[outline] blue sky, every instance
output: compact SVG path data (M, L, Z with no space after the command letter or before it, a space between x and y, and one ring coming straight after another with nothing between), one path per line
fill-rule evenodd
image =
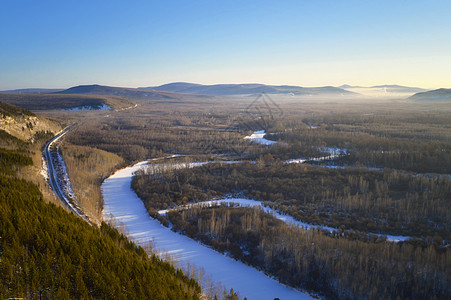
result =
M384 0L372 1L323 0L273 1L134 1L117 0L99 1L2 0L0 4L0 90L31 87L64 88L80 84L101 84L132 87L157 85L177 81L204 83L243 83L292 84L304 86L315 86L348 84L357 85L398 84L430 88L451 87L451 1Z

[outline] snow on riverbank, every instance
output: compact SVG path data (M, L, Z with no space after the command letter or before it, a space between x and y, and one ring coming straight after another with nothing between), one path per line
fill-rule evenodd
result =
M264 212L274 215L276 218L281 220L290 225L294 225L304 229L317 228L331 232L338 231L338 229L322 225L317 225L299 221L288 215L282 214L268 207L264 206L262 201L240 198L227 198L223 199L220 199L187 204L176 208L177 209L186 209L198 205L208 207L224 204L233 204L244 207L260 206ZM159 163L153 164L149 164L145 167L141 167L148 173L151 174L160 173L166 170L172 169L191 168L199 167L209 163L215 163L215 161L210 161L208 162L194 162L188 163L184 162L170 163L163 165ZM369 233L380 236L386 236L387 241L392 242L396 242L405 241L411 238L410 236L402 236L388 235L373 233ZM335 148L325 148L324 152L329 152L331 156L336 155L342 155L337 153L346 153L346 150ZM303 163L308 160L302 159L287 160L286 163ZM241 163L244 161L223 161L221 163ZM159 214L165 214L171 209L167 209L158 211ZM325 157L309 160L316 160L320 161L326 159ZM342 168L346 167L322 166L320 167ZM173 155L165 158L173 158L181 155ZM157 161L161 160L160 158L156 158L151 161Z
M331 232L336 231L339 229L326 226L319 225L315 225L300 221L296 220L292 216L281 214L269 207L265 207L262 201L240 198L224 198L226 199L221 199L189 204L178 207L177 208L187 209L194 206L208 207L212 207L217 206L224 204L229 205L229 206L234 205L242 207L252 207L257 206L261 207L264 212L272 215L276 218L290 225L294 225L298 227L306 229L315 228L319 228ZM392 242L397 242L404 241L412 237L404 236L384 235L387 237L387 241ZM166 214L170 209L157 211L160 214ZM377 234L380 236L385 236L383 235Z
M289 164L293 163L297 163L302 164L308 161L317 161L332 160L347 154L348 153L347 149L336 148L328 147L319 147L318 149L323 152L329 153L327 154L329 155L313 158L297 158L286 160L285 163L289 163Z
M61 109L64 111L89 111L94 110L109 111L113 110L111 107L105 104L101 105L103 106L82 106L65 109Z
M301 164L307 161L318 161L329 160L334 159L347 154L349 150L345 149L328 147L317 147L320 151L328 153L329 155L315 158L300 158L290 159L284 162L289 163L299 163ZM248 139L254 142L265 145L273 145L279 142L269 140L264 138L265 134L266 134L265 130L254 131L251 136L245 136L244 139Z
M121 169L105 180L101 187L104 200L103 218L107 220L111 216L119 222L124 224L130 238L141 246L152 242L154 249L167 253L174 257L181 266L189 263L205 270L206 275L211 276L212 280L220 283L239 292L241 296L250 299L273 299L277 297L281 299L313 299L308 295L279 283L253 268L223 255L185 236L173 232L148 215L143 203L131 188L131 182L133 173L145 166L147 162L140 162L133 166Z
M265 139L264 137L266 133L265 134L265 130L261 130L259 131L255 131L252 135L244 137L244 139L248 139L254 142L265 145L271 145L277 143L277 142Z

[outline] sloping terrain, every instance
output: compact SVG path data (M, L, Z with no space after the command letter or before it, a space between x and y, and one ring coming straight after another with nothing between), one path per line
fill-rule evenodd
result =
M73 95L51 94L0 94L0 101L5 102L34 111L51 110L72 110L90 106L93 110L100 109L107 107L117 110L123 109L134 105L134 102L129 99L122 97L111 96L83 95Z
M426 92L417 93L410 97L408 98L411 100L423 102L451 102L451 89L440 88L442 89L438 89Z
M86 299L90 298L105 299L199 299L200 289L196 282L175 269L169 264L153 256L149 258L143 248L137 247L114 229L104 223L100 228L92 227L75 216L51 204L45 204L37 186L29 182L15 178L6 177L0 174L0 183L2 187L0 191L0 250L1 254L0 275L0 297L4 299L10 297L18 297L32 299L34 291L44 290L44 299Z
M151 91L129 88L114 87L98 85L79 85L81 86L72 87L54 94L78 94L101 95L117 96L135 100L140 99L149 99L153 98L170 99L176 99L173 97L163 92Z
M195 281L153 255L149 256L143 248L138 247L116 230L104 223L99 227L91 226L76 216L48 202L49 198L42 194L44 183L43 177L37 174L41 167L40 149L47 139L52 129L43 127L48 133L35 139L33 143L23 141L22 136L2 131L0 150L0 299L13 298L35 299L38 295L44 299L200 299L200 287ZM35 121L44 124L45 119L36 117L32 112L8 104L0 103L0 119L10 118L22 125Z
M412 87L396 85L379 85L367 87L361 86L342 85L338 87L340 88L366 96L372 97L391 98L404 98L412 95L419 92L424 92L428 90L416 87Z
M8 90L0 91L0 93L13 94L47 94L61 91L64 89L55 89L35 88L26 88L24 89L20 89Z
M180 82L153 87L142 88L144 89L191 94L198 94L218 96L231 95L262 94L260 93L275 94L311 95L356 95L356 93L350 92L343 89L330 86L320 87L306 87L282 85L278 86L276 85L254 84L227 84L205 85Z
M33 113L23 108L8 104L9 103L0 102L0 131L4 132L3 135L7 134L8 135L26 142L33 142L41 136L46 134L48 132L55 132L59 129L57 125L44 118L39 118Z

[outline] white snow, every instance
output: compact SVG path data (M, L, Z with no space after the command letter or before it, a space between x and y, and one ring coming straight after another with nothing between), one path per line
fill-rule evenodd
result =
M66 205L76 214L82 218L90 224L89 218L85 215L83 213L74 201L78 201L73 192L71 188L69 179L64 160L59 150L59 142L62 137L69 132L71 127L66 127L66 128L57 133L55 137L46 143L44 154L46 158L47 162L47 174L49 177L52 173L52 178L49 178L49 182L52 188L57 195L61 200ZM56 148L55 151L50 151L54 144Z
M248 139L254 142L265 145L271 145L277 143L277 142L265 139L264 137L266 133L265 134L265 130L261 130L259 131L255 131L252 135L244 137L244 139Z
M187 209L194 206L208 207L212 207L217 206L224 204L229 205L229 206L234 205L242 207L253 207L257 206L261 208L265 213L272 214L276 218L283 221L287 224L292 224L304 229L316 228L320 227L320 228L328 230L332 232L337 229L329 227L309 224L304 222L295 220L292 216L286 215L281 214L269 207L264 206L264 203L261 201L243 198L225 198L216 200L206 201L184 205L176 208L177 209ZM158 211L159 214L165 214L171 209L167 209Z
M285 161L285 163L297 163L302 164L308 160L304 158L297 158L295 159L290 159Z
M297 158L286 160L285 163L297 163L302 164L306 162L307 161L316 161L331 160L339 157L348 153L347 149L338 148L326 147L318 147L318 150L329 153L328 155L314 158Z
M276 211L269 207L265 207L263 202L256 200L241 198L225 198L222 199L193 203L177 207L176 209L187 209L194 206L211 207L218 206L222 204L231 205L236 205L242 207L252 207L257 206L261 207L264 212L272 215L276 218L284 222L289 225L294 225L298 227L306 229L317 228L329 231L329 232L338 231L338 229L336 228L320 225L315 225L300 221L299 221L288 215L282 214ZM404 236L384 235L387 237L387 241L391 242L395 242L404 241L412 237ZM172 209L167 209L158 211L159 214L165 214ZM376 234L379 236L385 236L380 234Z
M279 213L269 207L265 207L262 201L240 198L226 198L215 200L191 203L174 208L177 209L187 209L195 205L210 207L219 205L223 203L230 205L231 204L246 207L260 206L264 212L274 215L276 218L281 220L290 225L294 225L304 229L317 228L329 231L329 232L338 231L338 229L322 225L316 225L296 220L291 216ZM142 169L149 174L161 173L163 171L186 168L193 168L202 166L209 163L215 163L215 161L210 161L206 162L191 162L187 163L185 162L167 163L163 164L159 163L147 164ZM388 242L395 242L404 241L412 237L409 236L402 236L386 235L374 233L370 233L380 236L386 236ZM346 149L334 148L323 148L323 151L331 153L331 156L338 155L333 153L346 152ZM287 163L304 163L307 159L293 159L285 161ZM219 163L243 163L243 161L222 161ZM159 214L165 214L171 209L167 209L158 211ZM320 161L328 158L326 157L319 157L321 158L309 159ZM320 167L337 168L345 168L347 167L329 166L322 166ZM182 155L173 155L165 158L174 158ZM162 158L156 158L151 161L158 161Z
M99 107L87 106L81 106L67 109L63 109L61 110L68 111L80 111L97 110L103 110L101 111L113 110L111 107L105 104L103 104L103 105Z
M137 104L133 105L132 106L120 109L116 110L118 111L122 111L135 108L139 105Z
M142 201L138 197L131 188L132 173L145 166L147 162L140 162L133 166L121 169L105 180L101 187L104 200L103 218L107 219L111 216L125 225L127 233L132 240L141 245L145 245L151 242L154 248L159 251L169 253L178 261L179 265L191 264L204 269L206 274L215 282L219 282L228 288L232 288L239 293L241 297L246 297L250 299L273 299L277 297L281 299L312 299L312 297L299 291L281 284L275 280L268 277L258 270L223 255L185 236L173 232L149 216Z
M406 236L400 236L390 235L386 235L387 239L387 241L398 243L397 242L405 241L411 238L412 237ZM382 235L381 235L379 236L384 236Z
M49 180L49 176L47 164L44 155L42 155L41 158L41 163L42 165L40 173L43 176L44 180L48 182Z
M330 159L334 159L348 153L347 149L327 147L318 147L318 150L329 153L329 155L316 158L299 158L291 159L284 161L287 163L299 163L301 164L308 160L319 161ZM265 130L254 131L251 136L245 136L244 139L248 139L254 142L265 145L272 145L278 143L278 142L265 139L264 137L266 133ZM316 128L315 126L310 128Z

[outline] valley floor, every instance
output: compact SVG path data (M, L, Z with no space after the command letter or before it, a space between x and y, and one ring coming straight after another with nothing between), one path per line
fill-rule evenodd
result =
M279 283L275 280L270 278L258 270L223 255L187 237L174 232L163 226L156 220L150 217L143 203L130 187L133 173L145 166L147 162L142 162L118 171L103 182L102 189L104 200L104 207L103 216L105 220L113 218L114 222L119 222L119 227L123 224L128 235L132 240L143 246L151 244L154 249L160 252L162 256L169 254L181 266L195 265L198 269L198 273L205 272L203 283L208 285L207 281L212 282L219 282L227 287L231 287L241 296L250 299L273 299L277 297L281 299L313 299L309 295Z

